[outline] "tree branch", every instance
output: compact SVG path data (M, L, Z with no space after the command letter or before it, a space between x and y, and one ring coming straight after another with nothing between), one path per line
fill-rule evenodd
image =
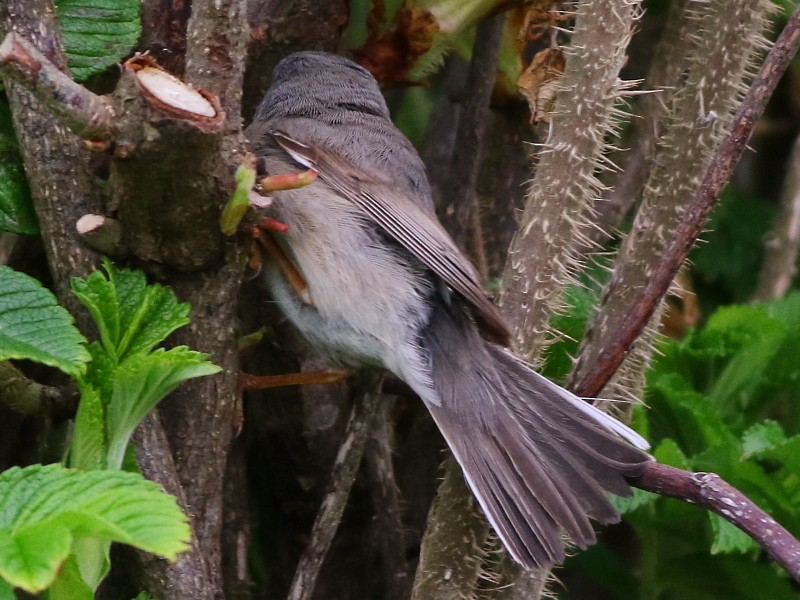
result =
M408 598L410 585L409 565L406 556L407 545L406 541L407 535L403 524L400 494L395 476L392 453L390 413L396 402L384 397L378 408L364 457L375 513L375 530L377 545L381 554L383 575L386 589L385 600L401 600Z
M73 80L60 70L28 41L20 35L12 31L6 37L0 47L0 74L23 85L26 89L34 91L39 101L80 137L95 140L110 138L113 126L114 112L108 100L91 92Z
M96 265L96 255L81 245L73 225L84 214L101 212L102 204L100 194L93 188L89 164L89 154L81 140L59 122L28 89L18 83L8 80L7 89L15 130L23 157L24 165L41 230L48 262L60 303L72 312L80 329L86 333L91 330L88 314L70 291L71 276L86 276ZM8 0L0 4L0 36L12 31L28 40L35 47L58 69L66 72L66 62L58 29L54 7L49 0Z
M363 393L359 395L353 407L345 434L335 460L326 492L311 531L309 543L300 559L288 596L288 600L307 600L311 598L324 560L338 528L363 455L366 442L381 400L380 385L380 377L367 376Z
M800 582L800 542L788 531L741 492L713 473L699 472L695 473L658 463L651 463L641 477L631 481L636 487L703 507L717 514L739 528L753 539L781 566L797 581Z
M797 272L798 253L800 249L800 135L794 144L788 164L787 173L781 194L780 205L773 227L765 243L765 255L759 275L757 288L753 296L753 301L764 301L780 298L788 291Z
M76 397L68 397L58 388L42 385L28 378L9 361L0 361L0 402L7 407L18 414L29 415L70 417L75 414L77 406Z
M209 581L209 569L193 528L191 539L192 551L181 553L175 563L170 563L143 552L137 553L146 589L164 600L178 600L189 598L200 600L210 600L215 597ZM161 485L166 492L174 496L183 511L190 514L185 494L179 480L169 443L157 411L146 416L134 433L133 440L136 446L137 461L143 476Z
M505 13L500 13L479 23L476 33L476 40L464 90L464 100L461 107L453 152L449 167L446 171L448 175L443 191L449 201L441 212L443 223L455 240L473 254L480 274L484 278L488 277L486 259L484 254L476 196L476 187L482 155L482 149L490 112L490 101L496 78L499 53L505 21Z

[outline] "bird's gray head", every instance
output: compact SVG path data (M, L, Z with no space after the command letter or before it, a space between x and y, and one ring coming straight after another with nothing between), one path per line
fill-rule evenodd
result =
M390 119L389 112L384 99L373 76L364 68L343 57L330 53L306 51L292 54L282 60L274 70L272 83L256 113L256 120L265 121L273 118L292 117L302 117L315 118L351 110Z

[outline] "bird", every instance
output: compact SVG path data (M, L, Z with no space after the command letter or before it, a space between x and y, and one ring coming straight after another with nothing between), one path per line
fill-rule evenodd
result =
M459 466L471 491L506 550L526 569L545 568L563 562L568 545L584 548L597 541L592 521L607 524L620 520L608 494L627 496L632 492L626 478L640 476L651 459L647 441L629 427L537 373L509 348L509 332L500 313L483 287L475 269L437 220L425 167L410 141L395 127L377 82L367 70L343 56L306 50L287 56L274 69L272 82L245 133L251 148L269 173L295 173L311 168L319 175L315 182L302 188L273 192L271 212L289 228L276 238L284 252L307 284L308 299L300 296L275 264L265 264L262 276L284 315L317 350L344 367L381 367L401 379L422 399Z

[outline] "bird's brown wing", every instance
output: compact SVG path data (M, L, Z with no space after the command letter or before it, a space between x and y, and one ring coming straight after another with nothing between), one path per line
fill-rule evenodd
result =
M269 133L278 145L297 162L309 168L315 169L326 183L356 205L389 235L440 278L470 305L475 319L486 336L503 345L508 344L509 334L497 308L488 297L473 266L461 252L435 217L406 196L408 192L405 186L384 180L377 174L367 173L325 141L324 136L306 133L310 128L293 126L295 119L283 119L269 123ZM322 129L318 126L312 129L318 133Z

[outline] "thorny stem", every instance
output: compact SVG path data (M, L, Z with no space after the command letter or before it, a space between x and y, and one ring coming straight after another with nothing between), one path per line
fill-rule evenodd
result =
M745 98L735 118L733 127L722 143L673 236L672 240L653 268L651 276L632 301L629 316L612 335L608 335L609 343L599 354L598 359L571 390L578 395L584 397L595 397L612 376L643 329L703 230L708 215L715 205L736 164L743 153L755 123L762 113L778 82L800 44L800 6L792 15L766 59Z
M573 388L574 393L584 397L595 397L620 365L631 345L645 326L701 232L709 214L744 150L755 123L800 44L800 6L794 12L767 57L736 115L732 129L723 141L671 242L652 271L652 275L631 307L630 317L609 340L594 366ZM641 489L701 504L727 519L761 544L770 555L796 579L800 582L800 543L743 495L713 474L689 472L653 462L643 475L629 480L632 485Z

